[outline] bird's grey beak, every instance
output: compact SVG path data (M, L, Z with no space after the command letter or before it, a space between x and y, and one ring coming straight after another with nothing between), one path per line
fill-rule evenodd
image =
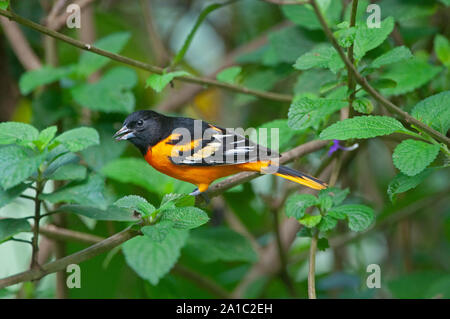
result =
M118 141L121 140L127 140L131 138L135 137L135 135L133 131L129 129L125 126L123 126L120 130L115 133L113 137Z

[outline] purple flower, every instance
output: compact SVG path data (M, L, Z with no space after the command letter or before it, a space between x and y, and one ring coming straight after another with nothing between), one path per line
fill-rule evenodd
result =
M335 139L334 141L333 139L333 144L330 148L328 152L329 157L330 156L336 151L339 149L345 151L350 151L354 150L360 146L358 145L360 144L356 143L349 147L344 147L340 145L340 141Z

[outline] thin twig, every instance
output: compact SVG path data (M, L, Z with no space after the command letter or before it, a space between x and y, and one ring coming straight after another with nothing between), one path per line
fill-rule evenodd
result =
M38 260L38 254L39 246L38 242L39 238L39 230L41 205L41 201L39 197L42 191L43 186L41 182L37 182L35 198L35 205L34 224L32 242L32 251L31 264L30 268L33 269L40 267Z
M308 282L308 298L311 299L316 299L315 280L315 263L317 246L318 236L318 232L315 232L315 233L312 237L310 245L309 256L309 261Z
M25 26L29 27L49 36L56 38L80 49L95 53L99 55L107 57L112 60L154 73L159 74L163 73L165 69L155 66L136 60L117 54L106 51L93 46L90 44L79 41L24 18L14 13L0 9L0 14ZM174 79L206 86L213 86L232 91L245 94L252 95L265 99L283 102L291 102L293 97L290 95L256 90L211 79L194 76L181 76Z
M345 54L341 47L339 45L327 23L315 0L310 0L316 14L327 37L340 56L347 68L353 75L357 83L361 85L361 87L389 111L399 116L408 123L419 128L437 140L449 146L450 146L450 139L422 122L416 119L406 112L401 109L383 96L368 83L367 79L360 74Z

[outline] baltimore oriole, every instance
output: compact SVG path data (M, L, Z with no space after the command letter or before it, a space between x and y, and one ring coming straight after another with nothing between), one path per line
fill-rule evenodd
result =
M169 117L153 111L146 110L135 112L128 116L124 122L122 128L113 136L118 140L128 140L136 146L144 156L146 161L157 170L174 178L192 183L199 187L190 195L198 195L207 190L210 184L216 179L244 171L268 172L314 189L323 189L328 186L322 181L286 166L280 166L276 164L279 154L253 142L231 130L227 130L205 122L183 117Z

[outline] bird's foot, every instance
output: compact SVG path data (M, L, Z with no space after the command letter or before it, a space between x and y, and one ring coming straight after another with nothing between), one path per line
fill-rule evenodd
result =
M198 196L200 195L206 203L207 204L211 203L210 202L210 199L208 195L206 193L202 192L201 193L197 187L194 191L189 194L189 195L194 196Z

